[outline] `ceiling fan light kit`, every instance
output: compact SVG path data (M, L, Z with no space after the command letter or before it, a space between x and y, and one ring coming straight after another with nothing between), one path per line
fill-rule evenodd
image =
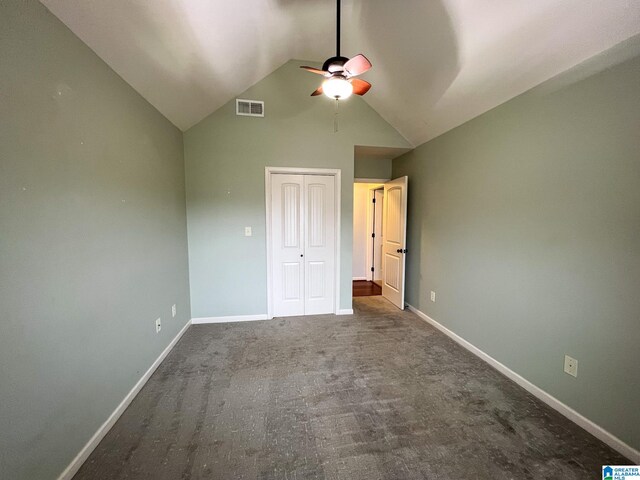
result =
M324 95L332 99L337 99L342 100L351 96L355 87L343 76L337 75L329 78L323 82L322 87Z
M362 74L369 70L372 66L368 59L364 55L359 54L350 59L340 55L340 31L341 9L341 1L337 0L337 19L336 42L337 49L336 56L330 58L325 61L321 69L308 66L303 66L299 67L311 72L324 76L326 79L321 86L310 95L315 96L322 94L332 99L339 100L343 100L354 94L362 96L370 90L371 84L363 80L354 77Z

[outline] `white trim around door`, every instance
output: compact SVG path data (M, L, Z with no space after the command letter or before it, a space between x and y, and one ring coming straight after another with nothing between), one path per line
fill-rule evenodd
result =
M334 177L335 195L335 240L334 244L335 254L335 271L334 314L345 314L340 308L340 252L341 230L341 169L335 169L311 168L295 167L265 167L266 244L267 252L267 318L271 319L274 315L273 298L273 287L272 283L273 275L272 228L271 223L272 219L271 204L271 191L272 175L277 174L306 175L321 175Z
M391 180L392 179L379 179L371 178L373 179L363 178L354 178L354 183L363 183L378 184L382 184Z

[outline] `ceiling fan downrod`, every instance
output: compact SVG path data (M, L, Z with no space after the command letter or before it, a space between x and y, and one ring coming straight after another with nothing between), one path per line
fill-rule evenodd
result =
M359 54L351 58L342 57L340 52L341 34L341 0L336 0L336 56L330 58L325 61L321 69L308 66L303 66L299 67L315 74L321 75L326 78L322 85L310 95L315 96L323 94L332 99L340 100L348 98L351 94L362 95L366 94L372 86L364 80L354 78L368 71L372 66L368 59L363 55Z
M337 20L336 41L336 57L340 58L340 41L341 19L341 0L337 0Z

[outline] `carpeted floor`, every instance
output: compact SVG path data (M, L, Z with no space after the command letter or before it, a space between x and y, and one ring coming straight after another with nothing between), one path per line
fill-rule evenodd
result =
M601 465L630 463L623 457L545 405L411 313L398 310L381 297L354 298L355 316L302 317L256 322L192 326L74 478L78 479L225 479L334 479L357 480L396 479L600 479Z

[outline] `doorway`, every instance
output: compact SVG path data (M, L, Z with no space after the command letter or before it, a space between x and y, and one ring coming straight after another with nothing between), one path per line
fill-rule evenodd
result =
M380 180L381 183L372 183L354 182L354 191L353 274L353 297L382 295L382 241L383 233L382 229L384 198L384 180Z
M377 184L354 183L353 286L353 297L381 295L399 308L404 309L406 242L407 191L408 183L407 176Z

